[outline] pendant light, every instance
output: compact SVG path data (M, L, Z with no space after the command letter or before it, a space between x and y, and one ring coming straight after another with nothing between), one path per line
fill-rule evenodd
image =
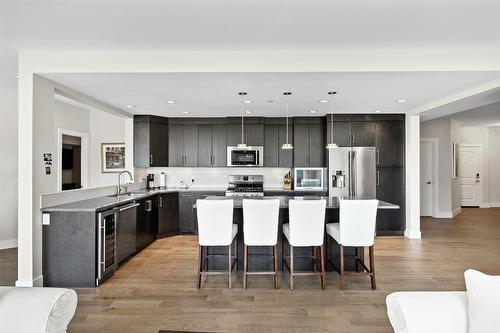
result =
M290 143L289 142L289 104L287 99L286 108L286 143L283 144L281 148L282 149L286 150L290 150L293 149L293 145ZM289 92L284 92L283 95L285 96L289 96L293 93Z
M327 144L326 149L333 149L338 148L338 146L335 142L334 144L334 125L333 104L333 100L331 103L331 128L330 139L330 143ZM331 91L327 93L332 96L336 94L336 92L335 91Z
M239 148L247 148L247 144L245 143L244 136L244 107L242 107L241 120L241 143L240 143L236 146ZM245 92L239 92L238 95L243 96L247 95L247 93Z

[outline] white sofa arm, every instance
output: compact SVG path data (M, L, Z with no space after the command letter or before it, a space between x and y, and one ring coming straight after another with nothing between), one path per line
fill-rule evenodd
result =
M467 333L468 329L467 295L466 292L396 292L387 296L386 300L388 316L395 333Z
M74 290L59 288L28 288L0 287L0 332L19 333L64 333L75 312L77 303L77 296Z

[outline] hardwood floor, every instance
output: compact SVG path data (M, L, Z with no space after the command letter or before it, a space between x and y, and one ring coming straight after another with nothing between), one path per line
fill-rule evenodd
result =
M0 250L0 286L14 286L17 279L17 248L8 249Z
M147 332L156 333L160 330L211 332L392 332L386 315L385 296L391 292L405 290L465 290L463 272L468 268L475 268L490 274L500 275L500 209L468 209L454 219L422 219L422 240L410 240L399 237L377 237L375 248L377 283L377 290L371 291L369 277L346 277L345 291L338 290L338 274L329 271L326 278L327 289L323 291L319 288L319 277L306 276L295 279L295 290L289 291L289 275L280 273L280 290L274 290L272 276L255 276L248 280L248 290L242 290L242 272L233 274L233 289L227 289L227 278L222 276L211 276L204 278L201 289L196 289L197 241L195 236L179 236L158 240L124 265L116 274L97 289L78 289L79 302L76 314L69 328L69 333L94 332Z

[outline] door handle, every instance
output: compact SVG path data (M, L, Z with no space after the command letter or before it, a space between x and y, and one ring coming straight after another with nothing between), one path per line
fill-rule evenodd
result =
M159 207L163 207L163 197L161 196L159 196Z
M380 185L380 173L378 170L376 173L377 177L376 182L377 187L378 186Z
M478 172L476 175L476 182L479 183L480 181L479 177L480 179L480 176Z
M119 212L122 212L136 207L140 205L139 203L135 203L119 208Z
M150 154L150 164L152 167L153 163L153 156L154 155Z
M427 181L426 184L432 184L432 182L431 181Z
M353 133L351 133L351 143L354 144L355 142L355 134Z

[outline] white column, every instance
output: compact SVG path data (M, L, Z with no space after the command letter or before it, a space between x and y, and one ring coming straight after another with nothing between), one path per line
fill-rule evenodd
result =
M19 58L18 101L18 279L15 286L28 287L33 286L34 280L33 257L33 148L33 73L30 69L23 65L23 61L20 53Z
M407 115L406 120L406 224L405 237L413 239L421 239L420 224L420 115Z

